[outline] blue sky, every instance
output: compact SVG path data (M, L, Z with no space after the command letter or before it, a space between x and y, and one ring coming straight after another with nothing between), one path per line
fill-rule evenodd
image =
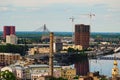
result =
M46 24L47 28L51 31L64 31L69 32L73 31L72 23L70 19L69 18L73 16L75 18L74 23L75 24L91 24L91 31L94 32L120 32L120 4L119 6L120 0L0 0L0 30L1 32L3 30L3 26L8 25L12 25L16 26L16 31L33 31ZM96 14L90 20L89 14Z

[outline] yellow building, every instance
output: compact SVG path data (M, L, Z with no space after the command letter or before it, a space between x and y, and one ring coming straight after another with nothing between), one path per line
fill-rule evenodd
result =
M37 47L33 47L35 48L31 48L29 51L29 55L32 55L42 53L49 53L50 49L49 47L43 47L39 48Z
M42 76L36 79L37 80L50 80L50 77L48 76Z
M112 69L112 80L119 80L120 78L119 69L118 68L118 64L117 60L114 60L114 64L113 62L114 66Z
M0 53L0 63L6 65L8 65L13 63L18 60L20 60L20 56L21 58L20 54L16 54L15 52L15 54L11 53Z
M83 76L78 79L79 80L93 80L93 78L88 76Z
M90 73L86 76L83 76L79 77L79 80L101 80L97 77L100 77L93 74L95 73Z
M64 70L63 68L61 74L62 72L61 76L62 74L61 78L62 77L69 80L73 80L73 79L76 75L76 70L71 68L67 69L66 67Z
M68 46L63 46L63 50L67 50L68 48L79 49L77 50L82 50L84 48L80 45L66 45Z

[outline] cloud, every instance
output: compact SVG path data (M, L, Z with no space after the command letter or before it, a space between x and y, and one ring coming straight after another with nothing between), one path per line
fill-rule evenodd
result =
M8 9L8 7L0 7L0 11L7 11Z
M15 11L17 9L10 7L0 7L0 11L4 11L2 12L9 11Z
M120 9L118 8L108 8L108 11L111 12L120 12Z
M82 5L80 4L91 5L100 4L104 4L109 5L107 6L114 8L112 7L117 7L115 8L119 7L120 9L119 2L120 4L120 0L0 0L0 5L5 5L3 6L10 5L16 7L38 7L50 5L55 4L63 4L61 3L68 4L75 4Z
M61 7L63 3L64 5L66 4L70 5L69 4L74 6L75 5L82 6L80 5L84 6L82 5L87 6L91 6L91 7L95 5L104 4L108 9L108 11L113 11L111 12L115 11L113 12L119 12L120 10L120 4L119 6L120 0L0 0L0 11L14 11L19 8L22 8L27 11L35 11L39 10L44 7L48 7L49 5L53 5L53 6L57 4L61 4ZM68 9L67 12L69 12Z

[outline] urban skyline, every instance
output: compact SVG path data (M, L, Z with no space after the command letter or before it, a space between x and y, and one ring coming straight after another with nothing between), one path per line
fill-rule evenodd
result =
M75 18L74 23L75 24L86 24L86 25L91 23L91 31L94 32L119 32L120 28L119 25L120 25L119 21L120 21L119 17L120 15L120 4L119 6L120 1L118 0L105 0L107 1L101 0L95 0L97 1L92 0L88 1L88 0L81 1L77 0L65 0L61 1L57 0L49 0L51 1L45 0L44 1L38 0L26 0L22 1L16 0L8 1L10 0L0 0L0 17L1 15L0 22L0 26L1 30L0 31L2 31L3 26L12 26L10 25L16 26L16 31L33 31L40 27L42 27L45 23L47 27L50 31L52 31L71 32L73 27L72 28L72 23L70 19L69 18L73 16ZM88 14L94 14L96 15L92 17L91 22ZM64 31L63 29L64 27Z

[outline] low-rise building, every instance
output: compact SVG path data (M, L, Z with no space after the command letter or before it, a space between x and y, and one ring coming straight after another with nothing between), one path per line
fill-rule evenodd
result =
M21 79L25 80L26 78L26 76L25 67L19 66L15 66L16 72L16 78L19 80L23 80Z
M26 78L29 79L33 80L38 79L42 76L49 76L49 65L29 65L27 69L26 70L26 75L27 73ZM54 70L53 73L54 77L58 77L56 78L61 77L61 70L62 70L61 66L54 66Z
M13 65L2 68L1 71L2 71L8 70L12 72L17 76L15 77L19 80L49 80L50 76L49 72L50 70L49 65L34 65L22 66L18 64L19 65L15 64L17 65ZM65 78L69 80L73 80L73 79L76 75L76 70L72 68L68 67L62 68L62 66L54 66L54 70L53 73L54 77L58 78L61 77Z
M15 62L15 61L20 60L20 56L21 58L20 54L16 53L12 54L14 53L0 53L0 63L2 64L9 65Z
M29 55L31 55L43 53L49 53L50 49L49 47L43 47L39 48L37 47L33 47L35 48L31 48L29 51Z
M48 47L33 47L35 48L30 48L29 53L29 55L39 54L43 53L42 54L44 53L45 54L50 52L50 48ZM54 52L57 52L62 50L63 46L64 45L60 42L55 42L54 45Z
M100 80L99 75L99 73L88 73L88 75L86 76L80 76L78 80Z
M0 70L2 71L6 71L7 70L15 74L15 75L17 79L18 80L25 80L26 78L26 76L25 67L19 66L7 66L5 67L4 67Z
M61 74L63 78L70 80L74 80L73 79L76 75L76 69L69 67L64 67L66 68L62 68L62 72L61 73L63 74Z
M80 45L66 45L68 46L63 46L63 50L67 50L68 48L72 48L78 50L76 49L81 50L84 48Z
M35 80L50 80L50 77L48 76L40 76L40 77Z

